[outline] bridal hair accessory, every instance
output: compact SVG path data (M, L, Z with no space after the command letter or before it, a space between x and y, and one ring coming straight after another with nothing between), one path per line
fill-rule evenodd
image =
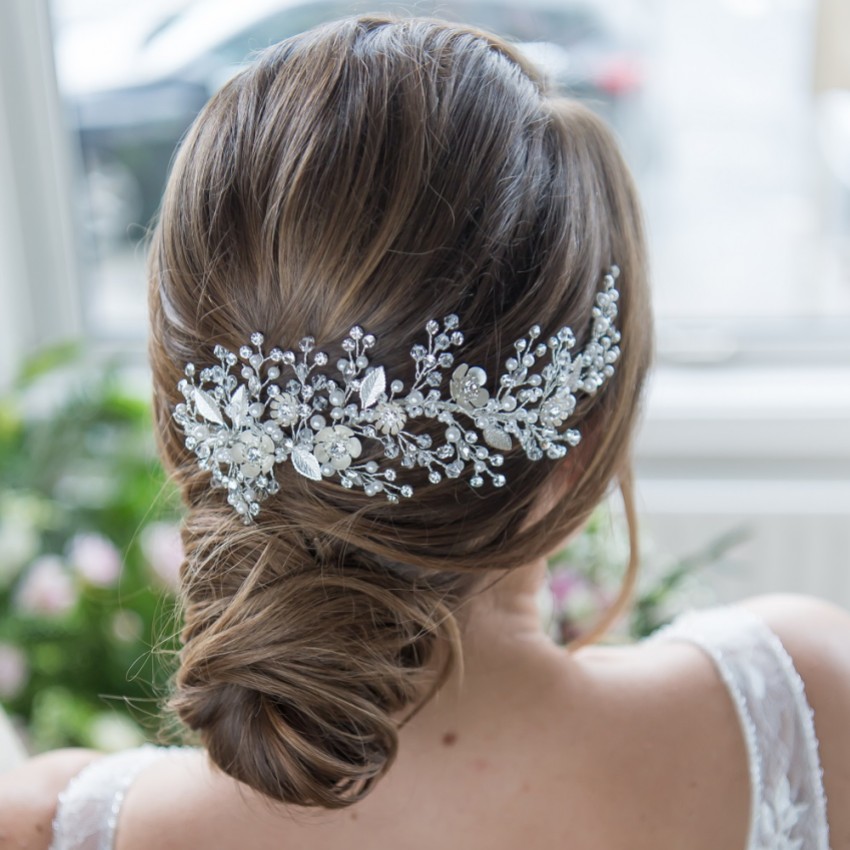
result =
M456 362L449 349L464 344L456 315L426 322L427 345L417 344L410 350L416 373L408 390L400 379L388 379L383 366L371 364L368 354L377 344L376 337L355 325L341 344L345 356L336 362L339 377L320 371L330 360L310 336L299 341L300 353L275 348L263 353L264 335L255 332L237 354L218 344L213 351L221 364L199 370L190 362L178 387L186 402L177 405L173 417L185 433L185 447L196 454L200 468L211 473L213 487L227 489L227 500L248 525L260 511L260 502L281 489L273 473L276 465L289 461L300 475L312 480L337 477L343 487L363 489L367 496L382 494L393 503L414 493L410 484L398 482L399 468L425 467L430 483L461 476L470 467L472 487L483 486L486 475L497 488L507 483L500 471L506 453L517 443L531 460L562 457L582 439L577 429L559 430L575 409L577 392L593 395L613 372L619 353L620 334L614 326L619 295L614 283L620 270L614 265L604 277L602 290L596 295L590 339L582 352L570 353L577 341L572 330L565 326L543 343L538 324L514 344L515 355L508 358L494 395L488 389L488 376L481 367ZM445 427L438 439L407 429L420 419L435 419ZM360 461L365 441L381 444L377 453L398 464L380 464L374 459ZM442 396L443 370L452 368L448 397ZM533 370L544 357L549 361L538 371Z

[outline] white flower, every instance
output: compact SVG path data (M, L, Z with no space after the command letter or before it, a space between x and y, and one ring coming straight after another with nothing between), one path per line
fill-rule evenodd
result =
M112 542L98 534L88 533L76 535L71 542L69 550L69 562L80 577L90 584L102 587L109 587L115 584L120 575L122 567L122 560L119 552Z
M348 468L353 460L361 454L362 449L360 441L354 436L354 432L348 427L339 425L322 428L317 434L315 440L314 454L317 460L323 464L328 463L336 470L340 471Z
M483 386L487 380L486 372L479 367L470 367L466 364L461 364L453 372L450 384L450 390L452 397L458 405L467 410L471 410L485 406L489 399L489 392Z
M299 404L296 398L289 393L284 392L272 398L269 404L270 413L270 417L283 427L291 426L297 422L299 418Z
M0 643L0 699L8 700L14 698L25 685L29 677L29 669L25 655L18 647L8 643Z
M22 579L15 596L15 602L18 609L26 613L46 616L63 614L75 605L77 596L72 577L61 560L55 555L43 556L32 563Z
M88 731L89 742L93 748L107 752L116 752L134 748L145 742L145 737L141 729L130 719L114 713L103 713L94 718Z
M148 564L159 579L170 589L176 590L179 584L179 570L184 559L184 553L178 526L170 523L156 522L145 527L140 536L140 546L143 554Z
M275 446L271 437L261 431L254 429L246 429L240 433L236 441L230 448L230 454L232 461L242 474L245 479L254 479L271 471L275 461Z
M20 521L15 517L10 518L4 517L0 522L0 583L0 587L4 587L10 584L17 576L21 568L37 554L39 543L39 537L35 528L31 525Z
M125 643L132 643L141 639L144 633L144 624L142 619L139 614L134 611L125 609L122 609L115 612L111 619L111 631L114 637L118 640Z
M407 420L407 416L402 406L395 402L388 401L379 403L375 409L375 424L382 433L392 435L397 435L403 428Z

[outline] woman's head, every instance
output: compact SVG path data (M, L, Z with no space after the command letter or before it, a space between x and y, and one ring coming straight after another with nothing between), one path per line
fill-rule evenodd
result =
M419 707L459 660L459 608L486 576L531 562L579 528L613 483L628 473L629 447L651 340L644 248L635 191L610 134L583 106L549 95L538 73L512 48L488 34L434 20L364 17L323 26L270 48L212 99L190 132L175 162L151 250L151 341L156 423L162 455L189 508L183 534L188 558L182 572L186 625L173 705L186 723L198 731L219 767L274 798L308 805L343 806L364 796L392 762L397 744L395 714ZM337 478L311 481L286 463L274 468L280 491L263 502L255 523L246 527L187 447L173 415L186 362L213 365L216 344L235 351L259 330L270 345L290 348L308 334L335 364L348 329L359 323L379 339L374 359L409 385L413 376L410 352L428 319L457 314L466 339L457 356L497 376L514 343L538 323L546 334L571 326L581 349L592 331L591 311L604 272L618 264L620 358L614 374L596 395L581 395L568 424L584 436L563 460L532 461L518 448L504 454L505 487L470 489L467 475L429 484L426 470L409 469L416 496L395 504L340 485ZM415 432L441 440L441 422L421 419ZM439 671L432 664L441 646L448 651Z

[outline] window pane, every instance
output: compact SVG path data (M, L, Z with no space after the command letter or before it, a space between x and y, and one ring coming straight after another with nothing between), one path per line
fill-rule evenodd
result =
M598 3L531 0L522 4L464 0L400 5L382 0L363 6L340 0L295 3L284 0L171 0L141 4L100 0L55 0L57 67L80 162L81 241L89 269L85 311L91 334L103 337L144 334L143 236L157 205L174 148L205 100L242 66L251 52L320 22L356 11L400 8L465 21L504 33L548 69L563 89L587 101L615 127L638 180L647 209L662 346L690 350L690 357L723 358L743 349L770 354L828 347L833 356L847 357L850 322L850 63L850 52L829 45L850 43L850 23L843 0L644 0Z

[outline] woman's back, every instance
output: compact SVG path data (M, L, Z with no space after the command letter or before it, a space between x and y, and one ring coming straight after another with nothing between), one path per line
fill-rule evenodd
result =
M373 794L350 809L332 813L272 805L219 772L211 772L203 750L141 750L97 761L66 794L55 850L81 848L74 818L106 830L122 780L138 770L120 809L115 850L216 848L334 850L345 847L515 850L550 847L615 848L790 848L828 850L828 837L816 741L803 691L784 651L761 617L794 635L815 616L824 625L818 653L830 642L850 637L850 617L819 602L766 599L749 603L759 617L744 608L716 609L682 618L674 627L637 647L588 649L570 657L529 631L525 641L482 634L488 645L480 655L471 650L463 692L447 689L402 732L398 761ZM90 801L97 784L103 788L103 818L74 810L74 793ZM830 695L840 702L847 694L846 669ZM841 800L840 774L826 773ZM828 731L833 756L843 745ZM844 846L837 830L832 849Z

